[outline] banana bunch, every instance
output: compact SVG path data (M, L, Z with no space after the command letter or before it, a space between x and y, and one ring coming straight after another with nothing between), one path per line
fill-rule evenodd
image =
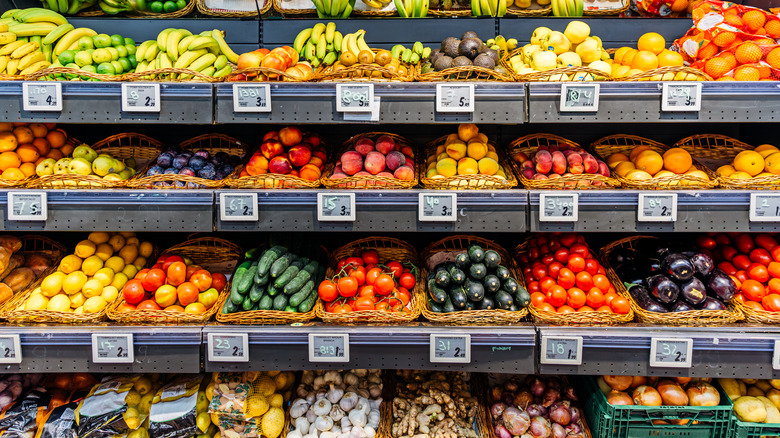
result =
M97 3L97 0L41 0L44 7L58 13L70 15L74 15L83 10L93 6Z
M380 10L385 8L386 7L391 3L391 0L362 0L364 4L371 8Z
M371 55L371 59L373 63L373 52L365 41L365 30L361 29L353 33L347 34L344 37L341 46L341 55L338 59L346 66L352 65L356 62L361 62L360 53L367 53Z
M319 19L348 18L351 14L355 4L355 0L312 0L315 6Z
M411 49L406 48L400 44L395 45L391 50L392 57L406 64L410 64L414 65L429 58L431 51L431 47L423 47L422 42L416 41Z
M499 35L494 38L488 40L484 43L492 49L497 51L501 54L512 51L517 48L518 44L517 39L512 38L507 40L504 36Z
M507 0L471 0L472 16L483 16L502 17L506 14L507 4Z
M551 4L553 15L559 17L582 17L584 10L584 0L551 0Z
M355 34L350 34L343 36L338 30L337 32L335 23L331 22L326 24L318 23L313 27L302 30L296 37L293 44L293 49L299 54L300 58L308 61L314 69L321 65L329 66L335 63L345 48L345 43L349 44L347 37Z
M421 18L426 17L430 6L430 0L393 0L400 17L405 18Z
M226 76L232 71L232 67L229 63L236 63L239 57L228 45L225 41L223 32L219 30L205 31L195 35L185 29L168 28L159 33L157 39L143 42L137 49L135 55L137 61L136 72L141 72L158 69L171 68L178 68L192 70L209 76L218 77ZM186 79L192 76L184 74L180 79Z
M52 62L54 42L74 27L62 15L54 11L41 8L30 8L26 9L12 9L4 12L0 17L0 74L17 75L27 75L49 67Z

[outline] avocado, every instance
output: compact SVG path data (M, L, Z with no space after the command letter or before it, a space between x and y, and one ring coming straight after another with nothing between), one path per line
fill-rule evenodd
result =
M431 63L435 62L435 60L439 57L444 55L444 54L439 48L432 50L428 58Z
M472 63L470 59L465 56L457 56L453 61L452 66L455 67L469 66L473 64Z
M436 60L433 65L435 71L441 71L453 67L453 58L447 55L440 55Z
M509 75L509 73L503 66L499 65L494 68L495 73L496 72L505 75Z
M494 63L498 63L499 59L499 54L496 50L488 48L484 51L479 54L485 54L489 56L493 59Z
M495 68L495 61L487 54L481 54L474 58L473 65L476 66L486 68L491 70Z
M461 40L463 40L469 38L479 38L476 32L472 31L467 31L461 36Z
M459 39L452 37L448 37L442 42L441 47L441 52L450 57L450 58L454 58L459 55L458 50L459 46L461 42Z
M482 43L476 38L468 38L461 41L458 47L458 54L461 56L465 56L472 60L478 55L478 51Z

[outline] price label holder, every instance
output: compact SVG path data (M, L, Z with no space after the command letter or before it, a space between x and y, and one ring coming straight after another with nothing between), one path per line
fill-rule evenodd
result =
M773 370L780 370L780 340L775 340L774 344L774 348L773 359L772 364Z
M473 113L475 109L474 93L475 89L474 84L436 84L436 112L445 113Z
M313 334L309 333L309 362L343 362L345 363L350 361L349 340L349 334Z
M663 83L662 88L662 111L667 112L697 112L701 110L702 83Z
M25 82L22 84L23 92L22 109L25 111L44 111L59 112L63 110L62 97L62 84L58 82Z
M600 84L561 84L560 112L597 112L599 107L599 100Z
M540 222L578 222L578 194L574 193L566 194L540 194L540 211L539 218Z
M371 83L363 84L336 84L336 106L337 112L365 112L369 113L374 111L372 103L374 102L374 85Z
M248 333L208 333L207 341L208 353L208 360L211 362L249 362Z
M317 198L318 221L339 221L344 222L356 220L355 193L334 193L318 193Z
M453 193L420 193L418 196L418 220L424 222L457 222L457 194Z
M134 353L133 334L102 334L92 333L92 359L94 363L134 363Z
M127 112L160 112L160 84L121 83L121 93L122 111Z
M233 104L235 113L272 112L270 84L239 84L233 84Z
M774 194L767 194L751 193L750 197L749 220L753 222L780 222L780 195Z
M342 113L343 121L369 122L378 122L380 113L381 103L381 96L374 96L374 104L372 108L371 112L346 112Z
M0 337L0 364L18 364L22 362L22 353L19 335L4 335Z
M540 363L545 364L582 365L582 355L583 341L582 337L576 336L542 336L541 340L542 355L541 353Z
M641 222L675 222L677 219L677 193L653 193L651 194L639 194L638 211L637 221Z
M471 354L470 335L446 335L430 334L430 363L471 363Z
M7 219L21 221L46 221L48 217L47 204L47 192L31 192L11 191L7 193L8 201Z
M649 365L652 367L662 367L691 368L692 364L692 348L693 340L682 338L651 338L651 348Z
M257 193L220 193L220 220L225 221L255 221L259 220L258 197Z

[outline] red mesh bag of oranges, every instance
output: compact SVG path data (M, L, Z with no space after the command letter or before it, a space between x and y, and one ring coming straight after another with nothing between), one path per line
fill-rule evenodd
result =
M780 45L773 44L769 45L760 44L754 41L748 41L725 50L706 60L699 60L690 66L702 70L716 80L757 81L762 80L780 80Z

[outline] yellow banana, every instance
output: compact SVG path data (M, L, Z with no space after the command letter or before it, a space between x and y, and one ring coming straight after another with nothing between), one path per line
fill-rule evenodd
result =
M178 44L184 35L181 29L176 29L168 34L166 40L166 44L164 50L172 62L178 59L179 54L178 51Z
M506 14L507 8L507 0L497 0L497 17L502 17Z
M231 63L237 63L239 55L234 52L225 41L223 34L220 30L214 29L212 32L212 36L217 42L219 46L220 52L226 56Z
M215 61L214 64L214 69L219 70L227 66L228 61L226 56L224 55L219 55Z
M35 51L39 48L39 44L35 42L29 42L18 48L11 53L11 59L20 59L31 52Z
M18 59L11 59L8 63L6 67L6 70L9 75L14 75L17 73Z
M195 39L199 38L199 36L195 35L189 35L182 38L182 39L177 46L177 49L179 54L183 54L187 50L189 46Z
M371 50L369 46L367 44L364 39L365 35L365 31L361 30L360 32L359 30L359 35L356 42L358 47L360 51L366 50L370 51Z
M14 32L19 37L42 36L48 35L48 34L56 29L58 25L47 22L42 22L38 23L21 23L9 25L9 31Z
M156 44L151 44L146 51L144 59L149 62L156 59L158 54L162 52L159 50L159 46L155 43Z
M65 35L70 31L74 29L74 25L66 23L59 26L54 30L44 37L42 41L45 44L52 44L60 38Z
M46 68L50 66L50 62L43 60L29 66L25 69L20 72L21 75L26 75L31 74L38 71Z
M10 59L10 57L8 56L0 56L0 73L4 72L6 69L6 67Z
M326 40L328 44L333 43L335 35L336 29L336 24L333 22L329 22L326 27L325 36L326 34Z
M41 61L46 61L46 57L44 53L39 51L34 51L21 58L18 64L17 69L23 70L29 66L30 66Z
M188 69L191 70L200 72L202 70L212 65L216 60L216 56L210 53L201 56L197 60L190 64Z
M11 43L16 41L17 37L15 33L6 31L4 32L0 32L0 45L10 44Z
M167 46L166 46L168 35L172 32L176 30L175 28L167 28L160 32L157 37L157 44L158 50L163 51L165 51Z
M18 48L26 44L28 44L22 41L15 41L13 42L8 44L0 48L0 56L6 55L9 56Z
M169 69L169 68L173 68L173 65L170 58L167 54L168 53L161 53L160 60L160 68Z
M319 41L319 38L322 33L326 30L326 25L322 23L317 23L312 29L312 33L310 37L311 41Z
M174 65L174 67L179 68L188 68L190 64L208 52L204 49L199 50L187 51L182 54L179 58Z
M89 28L77 28L70 31L59 39L57 43L54 48L54 53L57 57L64 51L68 49L72 44L77 43L78 39L85 36L91 37L97 35L97 32Z
M222 77L226 76L231 73L232 69L231 66L228 65L216 71L212 76L215 77Z
M148 48L150 44L154 43L156 46L156 41L154 41L148 40L150 41L145 41L140 44L136 49L135 55L136 59L139 63L145 59L145 53Z
M192 50L207 49L210 47L219 47L218 43L213 37L209 36L198 36L196 39L191 41L186 50Z
M0 23L0 32L7 32L9 28L7 23Z
M42 52L43 52L47 61L51 63L53 59L52 57L53 49L53 45L51 44L44 44L42 48Z
M320 61L324 58L327 53L327 44L326 39L324 34L321 34L319 40L316 45L316 56Z
M349 51L351 52L357 57L360 51L360 49L357 43L357 33L352 33L351 36L349 43Z
M16 16L15 15L15 20L25 23L40 23L45 22L52 23L58 26L67 23L67 19L62 15L54 11L42 8L28 8L23 12Z

